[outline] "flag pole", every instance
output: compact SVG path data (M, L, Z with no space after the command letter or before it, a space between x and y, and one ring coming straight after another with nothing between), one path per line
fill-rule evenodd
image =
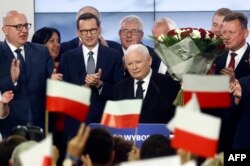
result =
M136 136L138 132L138 126L135 130L135 134L134 145L136 148Z
M49 124L49 114L47 108L45 111L45 137L47 137L49 129L49 126L48 128Z

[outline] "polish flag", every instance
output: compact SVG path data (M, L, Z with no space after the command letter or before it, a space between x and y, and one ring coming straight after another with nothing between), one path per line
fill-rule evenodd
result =
M33 166L37 165L42 166L51 166L52 164L52 154L51 156L52 152L52 136L50 133L44 140L39 143L35 145L29 149L20 154L20 158L22 165L29 166Z
M91 90L88 88L68 83L62 81L50 80L48 78L47 83L47 90L46 105L46 109L50 112L61 112L73 117L74 118L80 121L85 121L86 119L90 103Z
M171 145L175 148L181 148L189 151L196 155L204 157L212 157L216 154L218 145L218 141L220 130L221 123L221 119L210 115L199 112L183 110L179 107L179 108L180 109L176 110L176 114L174 117L174 136L171 142Z
M199 103L201 108L221 108L230 107L230 97L229 80L229 76L221 76L223 75L218 76L214 75L210 76L206 75L207 76L201 75L184 75L183 79L182 90L183 88L184 103L185 103L190 100L191 96L193 92L196 93Z
M131 100L109 101L107 101L102 118L101 123L101 124L109 127L118 128L137 128L139 123L139 118L141 110L142 104L142 100L140 99L133 99Z

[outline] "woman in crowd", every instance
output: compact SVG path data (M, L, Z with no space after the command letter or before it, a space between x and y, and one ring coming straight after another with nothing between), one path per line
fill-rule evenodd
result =
M58 68L59 64L59 61L58 63L57 59L60 49L60 44L61 40L60 33L57 29L50 27L43 27L35 32L33 36L31 41L34 43L37 43L45 45L48 49L51 56L54 62L55 67Z

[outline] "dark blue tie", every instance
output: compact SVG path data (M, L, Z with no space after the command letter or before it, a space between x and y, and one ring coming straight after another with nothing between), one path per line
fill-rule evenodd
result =
M26 82L26 67L24 59L21 53L22 49L19 48L14 51L17 53L17 58L20 62L20 69L19 84L20 82L20 81L24 83L25 86Z

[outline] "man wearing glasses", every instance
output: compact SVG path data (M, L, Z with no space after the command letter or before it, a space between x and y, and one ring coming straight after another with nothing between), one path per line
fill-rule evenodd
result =
M124 71L123 72L122 60L121 56L117 51L102 45L103 44L99 44L99 37L101 33L100 20L94 15L90 13L85 13L80 16L77 20L77 28L78 36L82 42L81 46L74 49L66 52L62 55L60 63L60 70L63 75L63 80L72 83L82 86L90 87L92 91L91 99L91 103L86 123L98 123L100 122L106 100L111 99L112 95L112 89L113 85L122 79ZM66 118L65 125L65 133L67 138L76 134L78 128L81 123L69 117Z
M27 22L27 18L24 14L14 10L11 10L3 17L3 25L2 29L5 35L5 41L0 46L0 91L3 93L10 90L14 91L14 99L9 103L10 113L6 119L0 121L0 131L4 136L8 136L12 128L18 125L27 125L28 123L42 127L44 126L45 95L46 79L51 77L59 80L62 76L53 72L54 65L50 55L46 47L28 42L27 41L31 24Z
M126 16L121 19L120 23L119 38L120 36L121 45L118 47L115 48L123 55L124 55L128 47L133 44L140 44L142 43L142 39L144 34L143 29L143 24L141 20L138 16L132 15L128 15L130 16ZM160 64L160 60L159 58L154 51L154 49L148 46L146 46L153 61L152 62L151 68L157 72L158 69ZM128 73L129 72L125 73L128 74Z

